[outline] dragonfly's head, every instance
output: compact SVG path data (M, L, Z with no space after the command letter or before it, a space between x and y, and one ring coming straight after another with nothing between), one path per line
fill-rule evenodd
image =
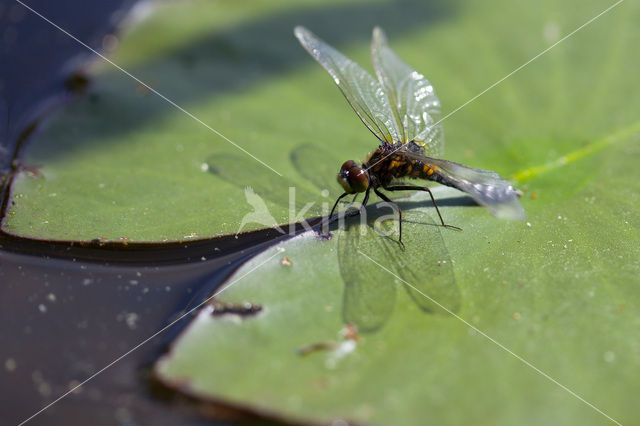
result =
M352 159L343 164L337 176L337 180L343 188L346 193L353 194L366 191L369 185L369 178L367 172L357 165Z

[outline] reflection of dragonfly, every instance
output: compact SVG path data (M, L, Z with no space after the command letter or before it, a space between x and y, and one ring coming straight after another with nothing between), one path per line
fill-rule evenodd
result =
M338 180L345 192L335 201L330 217L341 199L349 194L365 193L363 207L367 203L371 189L381 198L396 208L399 215L399 242L402 247L402 213L398 206L380 191L422 190L429 193L443 226L448 226L444 222L429 188L401 183L398 179L408 178L430 180L458 189L468 194L478 203L488 208L491 213L502 218L524 220L524 211L519 201L517 193L509 183L498 176L495 172L473 168L445 160L428 157L426 153L437 156L442 154L444 144L442 127L437 119L440 113L440 103L429 81L398 58L388 46L384 33L380 28L374 28L371 48L372 58L377 80L361 67L321 40L305 28L300 26L295 28L295 34L303 46L331 75L350 105L365 125L382 143L360 166L350 160L343 164L338 175Z
M354 323L361 332L372 332L382 327L390 319L395 307L398 287L405 287L414 304L424 312L435 314L442 311L426 298L400 283L394 284L387 272L379 268L372 268L370 261L360 254L359 250L383 262L388 269L455 313L460 307L460 292L456 283L450 258L439 229L429 215L422 215L419 224L408 224L414 227L407 237L406 242L409 247L420 247L415 256L401 256L390 239L381 237L367 224L361 224L357 221L348 221L345 228L339 231L337 245L339 269L344 285L342 314L344 323ZM316 145L305 144L295 148L289 156L295 170L304 178L283 182L281 177L272 178L271 174L246 173L246 159L234 154L213 154L207 161L211 173L221 179L242 189L247 185L252 187L257 195L281 207L286 207L290 200L277 188L296 185L297 198L303 201L317 199L317 194L330 183L327 178L332 172L327 168L331 160L338 160L333 153ZM371 208L367 216L368 222L374 222L381 214L380 210ZM304 180L314 191L305 191L299 186ZM329 161L317 161L318 157ZM384 221L380 226L389 226ZM425 222L435 226L424 226Z

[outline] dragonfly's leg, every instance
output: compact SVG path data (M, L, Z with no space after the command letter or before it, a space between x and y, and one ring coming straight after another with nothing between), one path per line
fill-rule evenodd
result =
M361 210L365 208L368 202L370 191L370 187L368 187L365 193L365 195L362 204L359 209L355 210L352 210L352 211L345 214L345 217L351 217L356 216L360 214ZM358 195L357 193L356 196Z
M334 205L329 216L330 222L331 224L331 219L336 208L341 199L348 195L346 192L339 196Z
M428 192L430 196L437 213L441 221L442 226L462 231L462 229L458 227L451 225L445 224L434 197L431 191L428 187L424 187L411 185L400 185L396 186L391 186L384 189L391 191L414 190L420 190Z
M402 241L402 212L398 205L381 192L376 188L374 190L377 195L386 202L392 205L397 211L399 215L399 243L404 251L405 250L406 250L404 243Z
M362 205L359 209L345 212L344 218L360 215L361 209L365 207L368 201L369 197L370 188L368 188L365 195ZM329 225L339 218L339 214L334 217L333 218L333 214L337 206L341 199L348 195L346 192L339 196L334 205L331 211L327 225Z
M345 192L341 195L338 198L334 204L325 224L324 219L322 224L323 230L323 234L326 236L330 235L329 230L329 225L335 221L339 216L336 216L336 218L333 218L333 214L341 199L342 199L349 194Z

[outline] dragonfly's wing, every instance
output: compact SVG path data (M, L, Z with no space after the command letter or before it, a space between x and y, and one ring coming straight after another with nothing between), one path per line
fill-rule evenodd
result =
M440 102L430 82L421 74L414 70L399 58L389 47L384 32L377 26L373 32L371 50L374 69L388 99L397 126L400 130L401 136L400 141L407 143L412 140L425 148L429 155L439 156L443 155L444 147L444 137L442 127L438 122L440 118L441 108Z
M440 169L438 173L443 177L443 183L447 183L456 188L468 194L479 204L485 207L495 216L504 219L525 220L525 212L520 202L518 194L510 183L499 176L496 172L469 167L458 163L440 159L430 159L429 164L435 165Z
M393 209L372 206L366 210L368 223L360 223L360 218L351 218L336 232L339 270L344 283L343 316L345 322L355 324L361 332L375 332L389 321L395 308L403 311L403 316L412 311L409 307L415 303L425 314L446 315L450 312L458 312L461 304L461 292L456 282L452 263L440 231L429 215L410 210L404 211L403 237L407 252L401 249L397 241L398 223L394 220L382 220L393 218L395 214ZM413 302L403 297L397 298L398 286L404 286ZM397 303L403 304L394 308Z
M391 108L380 83L376 80L366 71L357 64L321 40L304 27L299 26L293 31L304 48L325 68L334 80L351 106L363 122L375 136L382 141L393 143L399 140L400 133L392 116Z
M416 152L407 149L403 151L411 157L429 165L438 167L437 173L441 178L441 183L458 189L468 194L479 204L485 207L495 216L504 219L525 220L525 212L520 202L518 194L511 183L501 178L496 172L474 168L450 161L423 156Z
M356 325L361 332L372 332L377 330L387 323L395 307L396 293L396 286L388 273L360 254L360 250L364 250L377 258L388 259L389 255L386 251L386 246L392 245L376 233L366 224L362 224L352 218L346 222L344 228L338 231L338 241L337 246L340 275L344 283L343 304L343 321Z

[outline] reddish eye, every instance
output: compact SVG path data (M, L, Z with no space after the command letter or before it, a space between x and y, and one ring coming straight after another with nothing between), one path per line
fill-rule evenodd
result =
M364 170L357 166L355 167L351 167L348 172L348 177L350 185L355 192L364 192L368 187L369 181L368 176Z
M357 169L357 164L352 160L347 160L341 167L341 172L349 172L352 168L356 167Z
M369 179L367 173L352 160L349 160L342 164L340 171L337 176L337 180L347 193L353 194L366 191L369 184Z
M367 180L365 172L360 168L358 167L351 167L349 170L349 179L355 182L361 183Z

